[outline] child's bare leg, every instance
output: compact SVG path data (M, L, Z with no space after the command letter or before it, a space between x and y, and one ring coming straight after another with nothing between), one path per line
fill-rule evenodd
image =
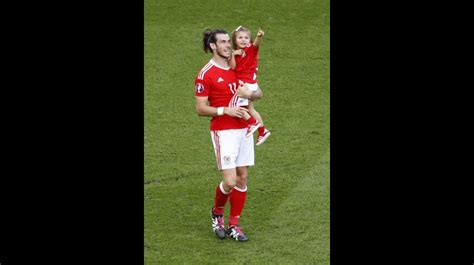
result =
M249 110L250 115L260 122L263 126L263 121L260 115L256 110L253 105L252 101L249 100L248 110Z
M257 141L256 145L258 146L264 143L268 138L271 134L269 130L264 126L263 121L260 115L255 109L253 104L249 99L249 105L248 107L250 115L255 119L259 121L261 125L258 129L258 132L259 136L257 137Z
M248 121L247 120L252 116L248 113L246 112L243 112L243 116L244 120Z

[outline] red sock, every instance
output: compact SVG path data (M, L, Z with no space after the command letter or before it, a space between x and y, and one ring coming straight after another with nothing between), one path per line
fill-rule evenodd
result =
M241 212L242 212L246 200L247 188L243 190L235 186L230 195L230 209L229 226L238 225Z
M248 124L252 124L256 123L256 121L251 115L247 121Z
M225 195L224 190L222 186L222 181L221 183L217 185L216 189L215 202L213 210L214 214L219 215L223 215L224 213L224 208L228 198L229 198L230 193L226 194Z
M266 129L264 125L262 123L262 126L258 128L258 133L259 135L263 135L265 130Z

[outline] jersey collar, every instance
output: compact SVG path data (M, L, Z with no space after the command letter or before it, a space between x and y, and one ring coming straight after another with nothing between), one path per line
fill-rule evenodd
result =
M215 63L213 59L211 59L210 62L211 64L221 69L225 70L229 70L231 68L229 67L225 67L227 68L219 66L216 62Z

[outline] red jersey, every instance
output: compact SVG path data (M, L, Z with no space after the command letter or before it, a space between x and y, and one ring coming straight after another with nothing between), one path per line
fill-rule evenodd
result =
M250 43L243 49L245 53L245 58L240 55L236 55L235 58L236 66L235 70L237 78L247 83L256 83L257 78L256 74L258 69L258 47L253 46L253 43Z
M236 92L237 86L237 79L234 71L229 68L223 68L219 66L211 59L199 72L195 80L195 96L208 97L209 104L213 107L228 107L230 102ZM222 130L246 128L247 124L243 119L229 116L227 115L218 116L212 117L210 125L210 130Z

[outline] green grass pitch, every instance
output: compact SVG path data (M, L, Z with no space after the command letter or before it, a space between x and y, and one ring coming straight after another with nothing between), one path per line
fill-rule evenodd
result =
M186 0L145 0L145 50L144 154L145 158L144 173L144 246L145 264L267 264L329 264L330 227L329 212L329 16L329 0L240 0L232 1L210 0L206 1ZM259 51L259 83L265 96L255 104L272 134L265 144L255 148L256 164L249 171L248 196L240 223L250 240L244 243L217 239L210 228L209 210L212 205L215 187L221 178L216 166L209 130L209 118L197 116L194 106L194 79L198 71L211 57L202 50L202 32L207 28L224 28L230 33L239 25L245 25L254 33L260 27L266 32Z

